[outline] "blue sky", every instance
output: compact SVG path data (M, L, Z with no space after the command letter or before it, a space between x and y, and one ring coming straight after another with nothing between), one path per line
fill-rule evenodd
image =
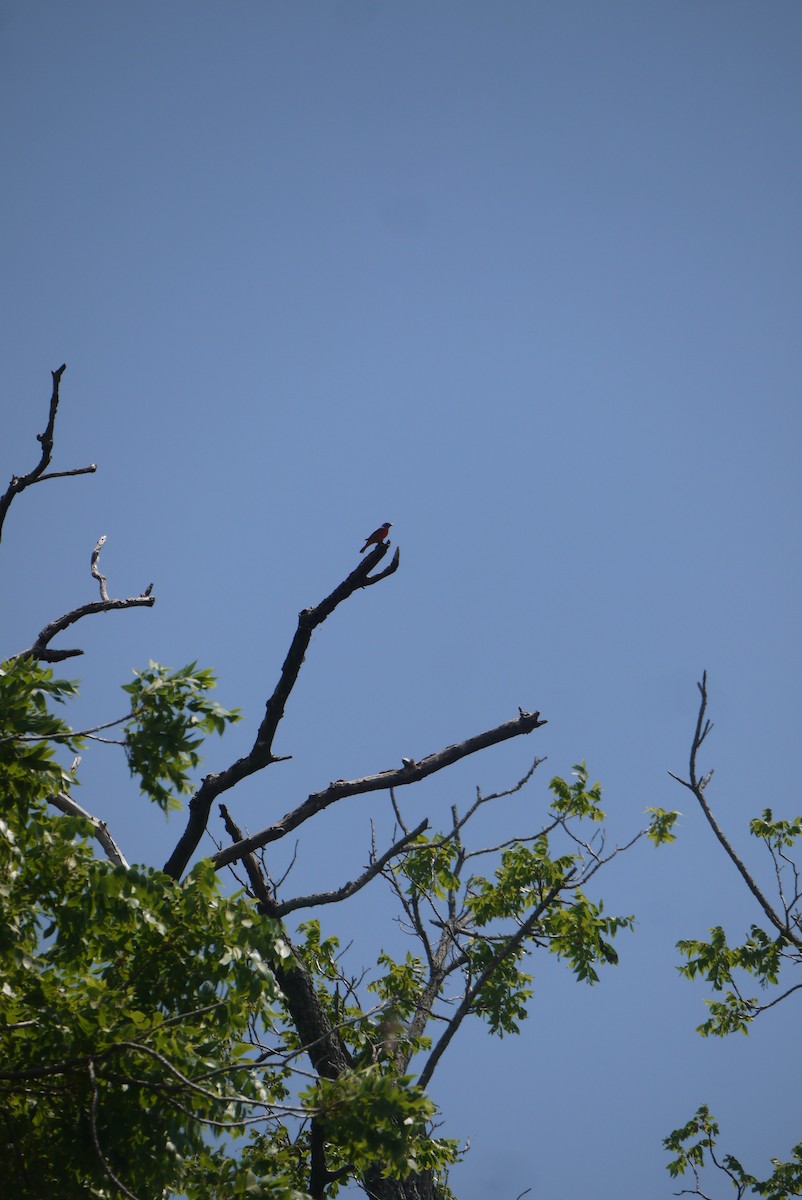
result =
M154 610L106 616L80 629L83 720L103 720L124 711L119 685L151 657L175 666L195 658L219 672L219 699L247 717L205 760L215 770L246 749L302 608L317 601L352 568L362 537L388 518L403 557L397 576L356 598L317 634L276 748L294 758L232 796L238 823L256 830L331 779L379 770L539 707L550 723L527 740L496 749L404 797L409 820L445 821L450 804L515 782L536 753L549 756L532 788L481 828L488 838L537 823L547 779L583 757L604 786L613 841L638 827L648 804L683 809L678 846L637 849L598 882L610 911L636 912L637 932L621 941L621 966L584 991L552 961L534 964L536 994L523 1036L500 1043L471 1027L433 1080L448 1132L473 1144L453 1182L462 1200L553 1194L634 1200L671 1194L660 1139L706 1100L722 1121L724 1143L758 1174L799 1139L800 1086L785 1061L796 1028L793 998L760 1021L748 1038L702 1042L703 991L677 979L675 942L723 921L736 936L758 915L669 770L684 772L701 671L708 668L714 728L705 762L717 769L710 795L727 829L761 869L745 823L766 804L789 816L801 808L793 769L800 717L800 152L802 10L796 0L667 0L460 3L87 2L0 5L0 136L2 143L3 473L33 466L54 368L66 360L55 467L99 463L98 475L34 487L11 508L2 545L4 652L25 646L50 618L94 596L88 557L100 534L111 594L135 594L154 581ZM130 858L161 865L182 826L145 809L111 748L85 755L80 801L107 820ZM303 839L291 885L334 886L366 861L370 818L386 819L377 796L329 813ZM326 927L365 956L396 938L389 908L353 900Z

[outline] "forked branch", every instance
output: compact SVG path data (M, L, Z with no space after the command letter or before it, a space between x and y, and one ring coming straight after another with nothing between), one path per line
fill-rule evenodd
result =
M59 390L61 378L66 368L66 363L55 371L51 372L53 383L48 422L44 433L36 435L41 447L41 455L38 464L29 472L22 476L13 476L6 491L0 499L0 541L2 537L2 528L8 510L15 497L28 487L36 483L49 479L96 472L96 464L91 464L86 467L44 474L52 459L55 423L59 401Z
M105 534L98 541L91 555L91 575L98 580L100 585L101 599L79 606L48 624L38 635L31 647L21 653L19 657L28 657L50 663L62 661L68 658L83 655L83 649L51 649L49 643L58 634L86 616L98 613L141 607L152 607L157 599L152 594L152 583L138 596L121 599L110 599L108 596L105 577L99 572L98 561L100 551L106 540Z
M527 734L547 723L538 712L530 713L520 710L518 718L438 751L416 762L410 760L400 768L386 770L373 775L351 780L337 780L324 789L309 795L306 800L274 824L211 856L211 860L218 869L270 843L281 839L316 814L345 797L400 787L416 782L449 766L465 757L514 737Z
M180 878L206 829L212 804L216 798L245 778L282 759L273 753L273 743L288 700L299 675L314 630L326 620L340 604L358 590L378 582L396 571L401 560L398 548L388 567L376 575L370 574L388 552L390 543L380 543L319 605L300 611L297 627L274 690L266 704L265 713L250 751L222 772L207 776L189 803L189 816L185 831L164 868L165 872L175 878Z
M689 790L695 797L717 839L739 872L769 921L797 950L802 950L802 938L792 926L789 919L784 919L764 895L746 866L737 853L717 821L706 799L705 790L713 774L711 769L701 779L698 774L697 761L700 748L713 727L706 715L708 700L705 670L701 681L697 685L700 695L700 701L695 730L691 745L689 767L689 779L685 780L672 772L668 774Z

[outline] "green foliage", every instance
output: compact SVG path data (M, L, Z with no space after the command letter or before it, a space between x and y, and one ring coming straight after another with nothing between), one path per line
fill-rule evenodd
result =
M458 847L453 840L440 837L432 837L422 834L413 842L413 848L404 856L402 872L408 884L407 893L410 897L420 892L429 894L435 899L442 899L460 886L459 878L453 873L453 867L458 855Z
M48 713L47 702L73 696L75 689L34 663L17 660L4 668L0 681L0 999L0 1159L4 1164L4 1188L16 1197L109 1195L109 1181L119 1177L134 1194L156 1196L166 1188L181 1191L193 1157L207 1152L204 1130L224 1127L236 1134L246 1114L269 1111L283 1097L283 1078L255 1070L247 1033L253 1020L271 1021L276 987L270 968L277 931L271 921L255 921L252 907L242 899L223 897L210 863L199 864L182 886L155 870L125 870L93 856L87 821L48 812L45 797L73 781L55 762L52 742L24 740L44 735L76 748L68 727Z
M499 1036L520 1033L520 1024L528 1015L526 1003L533 993L529 985L533 979L531 975L520 970L518 964L526 953L525 947L519 946L494 968L473 1003L472 1012L486 1020L491 1032ZM496 948L492 943L477 941L470 947L469 958L473 974L478 977L489 967L494 956Z
M337 954L339 950L339 939L335 936L322 939L320 921L314 918L299 924L298 931L304 938L303 942L299 942L296 947L297 952L314 977L332 980L338 978Z
M435 1113L435 1106L413 1083L411 1077L397 1075L386 1061L357 1072L347 1072L336 1079L319 1079L305 1094L309 1106L316 1110L330 1148L330 1168L337 1169L337 1164L345 1163L358 1172L368 1171L377 1161L382 1162L387 1177L398 1178L425 1170L440 1170L457 1158L456 1145L452 1140L430 1138L428 1126Z
M749 822L750 833L764 844L772 861L777 893L773 904L718 829L719 839L770 923L771 933L753 923L743 943L730 946L721 924L709 929L709 940L683 939L676 944L687 961L677 969L687 979L704 978L721 998L707 1000L709 1017L697 1030L702 1036L725 1036L735 1032L747 1034L754 1018L800 988L798 983L765 1002L744 995L738 981L739 972L756 981L763 992L779 984L783 962L802 963L802 944L799 939L800 909L799 869L790 854L802 832L802 817L776 820L770 807ZM747 1172L735 1156L715 1151L719 1128L706 1105L700 1106L693 1118L663 1141L666 1148L675 1156L667 1166L673 1178L691 1171L696 1187L683 1189L683 1193L705 1197L708 1193L701 1172L714 1170L724 1175L739 1198L747 1194L781 1200L802 1194L802 1142L793 1147L789 1162L772 1158L772 1175L762 1180ZM716 826L703 793L712 771L699 783L694 775L694 758L711 725L704 721L707 699L704 680L699 686L702 698L691 755L692 789L709 820Z
M690 1168L703 1166L705 1161L705 1151L712 1147L719 1132L718 1124L711 1116L707 1105L701 1105L691 1120L681 1127L675 1130L664 1141L665 1148L677 1156L667 1165L670 1174L674 1179ZM690 1144L684 1146L685 1141Z
M74 752L81 748L82 740L74 736L66 723L53 715L48 706L49 702L62 703L78 694L74 682L54 678L52 671L29 659L18 658L3 664L0 670L0 792L7 802L15 799L22 813L30 799L41 799L72 783L72 779L55 760L55 742Z
M782 819L775 821L771 808L765 808L760 818L753 818L750 822L750 831L752 835L765 841L774 849L778 851L790 848L802 833L802 817L798 816L789 821Z
M519 842L503 852L493 883L478 875L471 880L468 905L479 926L485 926L494 918L520 917L528 910L542 902L551 888L560 884L575 862L574 855L565 855L553 860L549 856L549 844L547 836L541 836L531 847Z
M593 984L600 980L594 965L602 963L614 965L618 962L617 952L607 938L614 937L620 929L634 929L634 916L618 917L603 917L603 902L594 903L577 890L571 903L551 910L544 923L544 928L550 938L550 950L568 961L578 980Z
M745 1171L738 1159L729 1154L720 1155L716 1153L716 1142L719 1132L718 1122L711 1115L707 1105L701 1105L689 1122L674 1131L664 1141L665 1149L674 1156L667 1166L673 1179L692 1172L696 1185L691 1194L703 1196L701 1173L704 1168L712 1168L726 1176L738 1199L746 1195L763 1197L767 1200L789 1200L802 1194L802 1142L793 1148L791 1161L783 1163L776 1159L771 1160L773 1170L770 1176L762 1180Z
M597 823L603 821L606 815L600 805L602 789L598 781L588 787L589 776L585 762L574 765L572 771L574 782L570 784L559 777L554 777L549 785L553 795L551 806L553 810L563 816L590 820Z
M778 982L783 955L791 944L781 935L772 938L760 927L752 924L749 936L742 945L729 947L723 927L717 926L710 930L710 942L685 938L676 945L689 961L679 967L679 972L689 980L701 975L717 992L725 991L724 1001L706 1001L710 1010L710 1018L697 1028L702 1035L725 1036L733 1031L748 1033L748 1026L759 1008L757 998L744 998L736 985L733 973L737 970L743 970L765 988Z
M117 867L95 856L91 822L50 812L46 801L57 790L68 792L76 781L57 761L59 746L73 753L83 742L50 708L75 696L75 687L35 663L16 659L0 673L0 1158L9 1163L4 1182L22 1200L44 1195L106 1197L123 1187L141 1199L181 1193L191 1200L230 1200L230 1196L302 1200L310 1176L310 1118L324 1134L332 1198L344 1181L375 1170L394 1178L431 1170L446 1200L445 1171L457 1158L455 1143L432 1136L434 1106L402 1066L431 1047L418 1007L431 984L431 954L379 955L377 975L366 985L378 1003L362 1006L355 986L343 977L339 939L324 935L316 917L302 923L294 952L354 1066L336 1079L320 1078L300 1091L294 1074L301 1043L272 970L289 953L283 931L242 896L225 897L210 861L198 863L181 885L155 869ZM458 836L421 836L392 868L414 926L422 905L451 913L444 958L469 990L468 1010L499 1036L518 1033L530 999L532 976L522 969L532 947L546 947L569 963L577 978L595 983L598 965L618 961L610 939L633 918L609 917L572 882L589 847L575 839L568 853L556 852L545 833L495 850L492 877L465 873L466 853ZM132 701L123 743L129 766L145 793L165 812L189 789L204 735L222 732L237 716L207 698L215 678L193 664L174 672L153 663L124 688ZM551 780L550 830L603 819L600 789L580 763L571 781ZM527 934L499 953L523 925ZM447 971L430 996L439 998Z
M379 955L378 965L386 968L386 974L368 985L369 989L375 993L386 1003L391 1003L394 1009L399 1015L408 1016L413 1012L425 982L426 974L422 960L408 952L403 963L395 962L385 951Z
M652 820L647 831L648 838L657 846L670 843L676 840L676 835L673 831L673 827L681 814L677 811L668 811L661 808L647 808L646 812L652 814Z
M209 669L199 670L194 662L172 673L167 668L151 661L147 670L134 672L134 682L122 686L131 697L132 711L126 726L126 751L131 775L139 777L141 790L165 812L180 806L177 796L191 791L193 786L189 774L200 762L199 748L205 735L214 732L222 736L227 724L241 719L238 711L226 709L206 697L217 682Z

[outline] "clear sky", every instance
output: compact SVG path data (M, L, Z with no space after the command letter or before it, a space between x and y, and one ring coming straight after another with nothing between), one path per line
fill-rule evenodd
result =
M206 769L219 769L247 748L302 608L319 600L353 567L362 538L386 518L403 553L399 573L348 603L316 636L276 750L294 757L230 797L237 821L255 831L330 780L384 769L537 707L550 723L528 739L499 748L404 797L409 820L446 821L449 805L516 781L536 753L549 756L532 788L481 828L485 836L537 826L547 779L583 757L605 787L612 842L637 828L648 804L684 810L676 848L638 848L598 880L609 911L637 913L637 933L620 939L621 965L589 991L551 961L533 963L536 993L522 1038L500 1042L470 1027L432 1084L450 1133L473 1144L453 1183L462 1200L518 1196L639 1200L672 1194L660 1139L706 1101L723 1123L722 1142L758 1175L802 1136L795 997L760 1020L748 1038L701 1041L705 989L679 981L674 943L724 921L735 937L758 915L670 770L685 771L701 670L708 668L714 729L704 763L717 769L709 794L729 832L758 865L745 823L767 803L788 817L802 808L794 769L800 726L800 371L802 7L797 0L322 1L6 2L0 4L0 152L2 156L2 478L31 469L45 421L51 370L66 360L55 468L99 463L98 475L37 486L12 506L2 547L3 652L25 647L48 620L96 595L88 556L101 533L111 594L133 595L154 581L155 609L101 617L60 642L85 646L83 720L100 721L125 711L119 685L151 657L177 667L194 658L218 670L220 702L245 709L246 720L208 752ZM108 821L129 858L161 865L180 831L138 798L112 748L87 752L80 801ZM305 835L288 889L334 886L361 868L383 797L349 801ZM356 901L326 916L326 930L359 939L354 967L398 943L389 908Z

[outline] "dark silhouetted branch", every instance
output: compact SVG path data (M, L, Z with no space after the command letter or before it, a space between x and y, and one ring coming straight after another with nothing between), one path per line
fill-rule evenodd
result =
M141 607L152 607L157 600L152 594L152 584L138 596L121 599L109 599L106 588L106 579L100 572L97 564L100 551L106 540L105 534L98 541L91 555L91 574L100 581L101 600L84 604L49 623L39 634L31 647L21 653L16 657L29 657L45 662L53 663L84 654L82 649L53 650L49 648L50 641L58 634L84 617L98 613Z
M180 878L206 829L211 807L216 798L245 778L276 762L287 759L273 754L273 742L291 692L296 682L314 630L326 620L340 604L359 589L380 581L397 570L401 558L397 550L388 568L373 577L370 573L389 551L389 542L376 547L342 583L316 607L304 609L299 615L297 628L281 670L278 682L266 704L265 713L251 751L222 772L207 776L189 803L189 814L186 828L163 870L174 878Z
M55 422L59 403L59 389L61 379L67 364L63 364L58 370L51 372L53 383L48 422L45 432L36 436L41 445L41 455L39 463L25 476L13 476L6 491L0 499L0 541L4 521L8 510L15 497L28 487L43 480L73 475L92 473L96 472L96 464L91 464L87 467L64 471L44 473L52 458Z
M271 910L271 916L282 917L301 908L315 907L326 904L336 903L349 898L359 891L381 872L388 862L402 853L408 845L428 829L430 823L426 818L415 828L394 844L355 880L351 881L332 891L297 897L283 902L275 902Z
M275 824L211 856L211 860L218 869L265 845L278 840L330 805L346 797L403 786L416 782L451 765L463 758L511 738L527 734L547 723L538 712L530 713L519 710L521 714L518 718L434 753L416 762L370 776L348 781L338 780L319 792L313 793L301 804Z
M739 872L769 921L797 950L802 950L802 938L792 926L789 919L783 919L764 895L746 866L740 858L714 816L705 796L705 790L713 774L712 769L699 779L697 769L697 759L700 748L713 726L706 716L708 701L705 670L702 681L696 684L701 697L694 734L691 745L688 780L684 780L672 772L668 774L693 793L717 839Z

